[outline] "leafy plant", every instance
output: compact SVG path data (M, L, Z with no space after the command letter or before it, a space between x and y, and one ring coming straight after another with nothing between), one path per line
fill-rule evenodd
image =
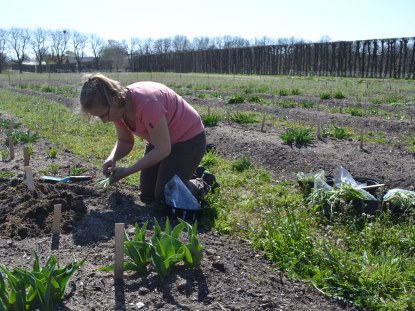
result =
M48 165L48 171L51 173L49 174L56 175L59 171L59 165L55 163L52 163Z
M183 220L179 219L185 228L187 232L187 238L188 242L185 245L185 251L183 259L185 266L189 269L193 269L200 265L200 263L203 257L203 247L200 243L197 237L197 220L193 226Z
M336 91L334 95L334 98L339 99L344 99L345 97L345 95L340 91Z
M241 157L233 162L232 164L232 168L237 171L240 172L244 171L252 167L253 165L251 161L248 157Z
M327 100L332 98L332 97L331 93L324 92L320 94L320 99Z
M147 265L150 263L157 273L164 277L170 275L173 266L182 260L188 269L194 269L200 264L203 254L203 247L199 242L197 238L197 221L193 226L179 218L179 223L171 230L169 218L166 218L165 231L163 232L158 222L154 218L154 231L148 243L145 237L148 224L146 221L140 229L136 223L134 240L131 240L125 233L124 249L125 253L130 260L124 261L123 266L125 270L143 272L147 270ZM100 268L99 270L108 272L114 270L114 263ZM179 237L185 229L187 232L187 242L182 242Z
M254 123L256 122L255 117L251 114L243 112L235 112L230 115L230 119L234 122L242 124L247 124Z
M279 91L277 92L279 96L287 96L289 95L289 91L286 89L279 89L281 90L277 90Z
M351 137L352 133L346 128L342 127L338 127L334 125L333 128L334 128L333 133L333 137L339 139L345 139Z
M13 137L14 143L22 142L23 143L28 143L36 141L40 138L39 134L37 133L32 134L29 129L26 131L13 131L12 135Z
M202 114L201 116L203 124L208 127L212 126L216 126L220 120L220 116L217 114Z
M294 88L291 90L291 94L294 95L300 95L300 90L298 88Z
M248 102L255 103L261 103L265 100L263 98L257 95L253 95L248 98Z
M54 159L55 158L56 158L58 151L59 150L55 147L51 147L48 151L48 155L49 157Z
M150 251L150 257L152 265L159 274L164 277L170 275L172 267L177 263L182 260L185 252L183 245L178 238L179 235L184 228L183 223L181 223L174 228L173 233L170 228L170 223L167 217L166 222L166 227L165 232L162 232L160 226L156 219L155 222L154 234L151 238Z
M16 174L14 172L10 171L0 171L0 179L7 179L12 177Z
M285 100L278 102L278 105L282 107L283 108L293 108L295 107L295 103L292 101L288 100Z
M314 139L311 128L298 128L300 129L292 128L294 129L289 129L284 133L280 135L280 138L285 142L290 145L291 145L295 142L296 145L304 145L313 141Z
M33 310L37 309L44 310L53 310L56 303L64 299L68 283L73 274L84 264L86 258L80 261L73 261L60 269L57 256L50 256L44 267L40 267L39 260L37 253L35 251L34 255L35 259L32 272L28 271L27 269L16 267L12 271L3 265L0 266L0 270L6 275L5 280L0 272L0 310Z
M9 129L10 127L10 122L11 122L10 120L6 120L0 119L0 127L5 129ZM20 127L22 123L14 121L13 124L13 128L16 129Z
M9 157L10 153L8 146L3 146L0 151L2 161L6 161Z
M28 144L28 152L30 156L32 156L34 152L33 145L30 141Z
M314 107L314 103L309 101L304 101L300 103L300 106L303 108L310 109Z
M360 109L356 107L350 107L345 109L346 112L353 116L360 116L360 117L364 115L364 112Z
M71 167L70 168L70 175L72 176L76 176L84 174L87 170L87 169L83 167L73 166Z
M228 104L232 104L243 103L245 100L245 96L241 94L237 95L235 95L231 96L229 100L228 99Z

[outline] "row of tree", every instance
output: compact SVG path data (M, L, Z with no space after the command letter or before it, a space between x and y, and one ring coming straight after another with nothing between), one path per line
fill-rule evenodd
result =
M139 55L134 58L133 71L150 71L195 72L237 74L300 75L315 75L361 77L415 79L415 38L378 39L359 41L325 42L313 43L299 43L285 44L251 47L170 53L147 55Z
M120 70L126 57L129 62L128 67L132 67L134 56L189 51L197 51L213 49L236 48L263 45L292 43L302 41L289 38L274 39L267 37L258 38L251 40L233 36L209 37L197 37L191 40L183 35L178 35L171 38L154 39L150 38L132 38L128 41L105 40L95 34L86 35L77 31L61 29L57 30L49 30L41 28L31 29L14 27L10 29L0 29L0 72L7 62L12 62L22 71L23 63L31 60L35 61L40 69L44 68L43 64L56 64L62 67L68 56L75 58L78 68L82 68L82 61L87 55L95 59L95 70L100 70L102 62L112 61L115 70Z
M186 36L178 35L171 38L157 39L132 38L128 41L104 40L96 34L86 35L76 31L64 30L47 30L40 28L32 30L17 27L9 29L0 29L0 69L9 61L16 65L21 72L24 67L23 63L29 59L31 54L37 65L37 71L48 70L86 70L90 71L104 70L160 71L247 74L268 74L319 75L365 77L386 77L415 79L415 38L399 38L333 42L327 37L323 37L320 42L314 43L292 38L273 39L266 37L249 41L239 37L227 36L211 38L207 37L198 37L190 41ZM75 59L74 63L67 64L68 59ZM87 50L92 56L86 57ZM88 63L82 61L89 57ZM45 67L45 62L50 67Z

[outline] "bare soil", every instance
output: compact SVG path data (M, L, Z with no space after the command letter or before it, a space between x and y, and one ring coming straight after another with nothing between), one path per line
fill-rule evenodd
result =
M123 282L114 282L111 274L99 272L98 268L113 261L114 247L114 223L125 222L128 232L132 233L134 224L140 225L149 219L151 229L154 217L164 225L167 213L161 206L140 202L138 187L123 185L114 190L106 192L97 190L89 181L53 184L42 182L39 178L43 171L53 162L59 166L58 176L67 176L71 165L85 168L85 174L99 176L99 169L80 160L68 150L63 150L55 160L46 155L52 144L42 139L34 144L34 152L30 164L34 171L35 191L28 191L24 177L24 168L21 144L16 145L15 159L1 163L1 170L17 172L14 178L0 180L0 261L8 267L21 266L29 267L33 262L32 252L37 250L42 262L52 254L57 255L62 266L72 260L87 257L87 261L75 274L71 280L65 300L58 306L57 310L358 310L356 308L327 297L307 283L290 280L246 241L235 237L221 236L206 228L199 230L199 237L204 247L204 256L200 267L194 270L187 270L179 264L168 278L163 278L151 271L145 275L126 273ZM297 108L287 109L244 104L231 107L236 110L264 111L293 120L315 124L318 119L324 124L348 125L385 132L390 142L386 145L365 143L362 151L357 140L318 140L308 146L298 147L284 144L278 136L281 131L266 124L261 132L261 124L249 125L239 125L221 122L218 126L207 128L208 143L216 143L218 155L228 159L248 157L259 167L265 168L271 172L276 180L294 180L298 171L309 172L323 169L330 175L339 164L345 167L353 176L371 178L386 184L386 188L398 188L413 189L414 154L405 150L399 139L399 135L415 129L413 123L395 118L363 118L340 114L327 115L320 111ZM53 208L54 204L62 204L62 232L58 239L51 234ZM190 103L200 105L223 106L224 102L186 97ZM48 95L63 104L73 107L78 103L74 100ZM2 117L11 118L7 113L2 112ZM35 96L47 96L37 93L31 93Z

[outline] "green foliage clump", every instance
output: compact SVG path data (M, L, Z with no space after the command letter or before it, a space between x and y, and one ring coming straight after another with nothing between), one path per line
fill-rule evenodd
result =
M339 127L334 125L330 128L324 128L322 132L322 137L326 138L327 137L332 137L338 139L347 139L351 137L352 135L352 133L348 129L344 127Z
M248 157L241 157L237 159L232 163L232 168L237 171L240 172L242 172L252 167L253 167L253 165L251 161Z
M23 143L29 143L37 141L40 137L38 133L34 133L32 134L30 130L25 130L27 131L13 131L12 135L15 144L20 142Z
M201 114L202 121L204 125L208 127L215 126L217 125L220 120L221 119L219 114Z
M263 98L257 95L253 95L248 98L248 102L255 103L261 103L265 100Z
M303 108L310 109L314 108L315 103L314 103L310 101L304 101L300 103L300 106Z
M343 91L336 91L334 95L334 98L339 99L344 99L345 97L345 95L341 92Z
M364 116L364 111L362 109L355 107L349 107L345 109L346 112L353 116L358 116L360 117Z
M201 260L203 256L203 247L198 240L197 235L197 220L193 226L179 218L179 223L172 229L169 220L167 217L165 225L165 231L163 232L158 222L154 218L154 232L149 241L146 240L146 232L149 221L145 222L141 228L136 224L135 229L135 235L132 240L125 233L124 250L128 258L123 264L124 270L130 271L143 272L147 271L147 265L151 263L152 266L161 276L166 277L170 275L174 265L182 261L188 269L193 269L200 265ZM114 263L100 268L100 270L108 272L114 270ZM187 241L183 242L179 239L183 231L187 231Z
M234 95L229 98L228 103L228 104L232 104L243 103L245 100L245 96L241 94L237 95Z
M286 143L290 145L294 143L297 145L304 145L311 142L315 139L312 133L312 132L311 128L293 128L288 130L279 136Z
M289 95L289 91L286 89L279 89L277 92L277 93L279 96L283 96L284 97Z
M235 112L230 115L230 117L231 121L242 124L248 124L257 122L255 118L252 113L240 112Z
M64 299L68 283L73 274L84 264L86 258L80 261L74 261L61 268L59 266L58 260L56 256L50 256L44 267L40 268L38 254L34 253L35 260L33 266L33 271L26 270L28 269L16 267L11 271L3 265L0 266L0 271L4 273L5 279L0 272L0 310L53 310L57 303Z
M300 95L301 93L299 89L298 88L294 88L291 90L291 94L294 95Z
M324 92L320 94L320 99L324 100L328 100L332 98L332 94L327 92Z
M59 150L55 147L51 147L48 151L48 156L53 159L55 159L57 156Z

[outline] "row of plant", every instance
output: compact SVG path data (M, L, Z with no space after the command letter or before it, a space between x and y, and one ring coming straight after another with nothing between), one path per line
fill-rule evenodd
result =
M124 270L142 273L147 272L147 266L151 263L152 267L160 276L165 277L170 275L174 266L182 261L187 269L194 269L199 266L203 255L203 247L197 237L197 221L193 226L180 219L178 224L172 229L168 217L165 224L165 231L162 230L158 222L154 220L154 229L150 241L146 240L148 222L145 222L141 228L136 224L134 237L131 239L125 231L124 250L127 259L123 263ZM57 256L50 256L43 267L40 267L38 255L35 251L34 256L35 257L32 272L25 268L17 267L10 269L3 265L0 266L0 310L4 311L21 310L40 310L49 311L53 310L57 303L65 298L67 287L71 277L85 262L86 258L79 261L73 261L60 268ZM109 264L98 269L107 272L114 270L114 264ZM187 232L187 240L183 243L181 236L183 232Z
M330 222L317 210L312 208L305 202L302 194L291 181L282 180L275 182L267 171L255 168L248 158L226 161L211 153L204 156L202 165L214 172L221 186L221 190L208 196L209 204L216 213L216 218L203 219L201 225L212 226L216 230L225 234L236 234L251 240L261 249L290 277L307 280L327 294L363 307L384 310L409 310L415 308L414 296L415 284L414 274L415 266L415 235L413 221L405 217L397 218L386 212L375 218L364 215L359 215L353 218L340 216ZM91 125L84 122L63 123L63 129L60 137L56 137L53 129L57 122L54 108L43 110L43 105L49 106L49 102L39 102L44 125L40 134L51 141L71 150L86 160L93 160L96 164L97 154L103 157L108 153L106 141L114 137L105 135L105 131L112 133L110 128L103 129L101 135L92 137L84 134L84 128L90 129ZM38 123L30 120L41 118L37 115L28 114L25 97L17 97L22 107L15 106L16 95L4 99L4 93L0 92L3 96L0 109L4 109L28 122L33 131ZM64 137L75 130L82 134L76 141L66 139ZM95 146L95 154L88 150L88 146L96 141L100 141ZM71 118L70 112L60 111L67 118ZM105 136L107 140L101 140L101 136Z

